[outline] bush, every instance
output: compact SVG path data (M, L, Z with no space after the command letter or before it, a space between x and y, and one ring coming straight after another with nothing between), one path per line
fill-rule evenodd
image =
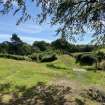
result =
M53 49L62 51L63 53L68 52L66 53L74 52L75 48L75 45L71 44L66 40L62 38L61 38L59 39L58 39L52 42L51 45Z
M41 62L51 62L57 59L56 55L54 53L47 51L49 52L38 53L34 53L30 56L29 56L31 60L32 58L32 61Z
M41 51L45 51L51 48L50 44L44 41L35 41L32 46L32 47L34 51L39 51L37 52Z
M76 63L80 62L81 60L81 58L83 54L81 54L74 56L76 59Z
M89 65L89 66L94 64L94 62L95 64L97 60L95 56L88 54L81 54L83 55L78 55L77 59L77 63L78 62L82 65Z
M45 53L33 53L32 55L26 56L13 55L9 54L0 54L0 57L5 58L17 60L23 60L30 61L43 62L49 62L53 61L57 59L56 55L52 53L47 52Z
M38 61L39 55L40 54L34 53L28 57L33 61Z
M25 60L30 61L30 59L28 57L24 56L15 55L7 54L0 54L0 57L5 58L17 60Z
M51 62L55 60L57 60L57 58L55 54L51 54L53 55L48 55L41 58L41 62Z
M57 58L55 54L53 53L47 52L45 53L41 53L39 56L39 60L42 62L51 62L55 60L57 60Z
M100 62L104 59L105 59L105 53L101 51L100 51L96 53L97 60Z
M100 68L103 70L105 70L105 61L102 61L100 64Z

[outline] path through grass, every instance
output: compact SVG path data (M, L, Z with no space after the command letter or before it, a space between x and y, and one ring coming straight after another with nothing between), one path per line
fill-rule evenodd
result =
M7 59L1 59L0 57L0 83L9 83L7 82L14 84L12 85L17 85L21 86L26 85L24 86L29 86L29 87L36 84L36 83L40 81L43 82L50 83L48 82L53 81L59 79L57 80L64 78L62 79L68 80L73 81L71 80L79 82L82 84L88 85L90 84L95 85L93 84L98 85L105 86L105 72L100 72L89 71L85 72L81 71L73 71L73 68L81 68L75 64L75 60L69 56L65 55L63 56L59 56L57 61L55 61L51 63L37 63L33 62L19 61Z

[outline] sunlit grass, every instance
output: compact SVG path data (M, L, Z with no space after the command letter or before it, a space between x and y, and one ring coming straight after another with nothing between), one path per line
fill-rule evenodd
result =
M80 67L76 65L75 62L74 58L71 57L67 55L63 55L58 57L58 60L55 61L50 63L39 63L23 61L19 61L8 59L1 59L0 57L0 83L10 83L15 86L17 85L20 86L24 86L24 85L29 87L34 85L38 82L40 81L41 82L50 83L48 82L52 81L56 79L56 80L62 78L67 78L69 80L74 80L81 83L82 84L88 85L91 84L103 85L104 87L105 76L105 72L100 71L96 72L92 71L88 71L84 72L80 71L73 71L73 67L78 69Z

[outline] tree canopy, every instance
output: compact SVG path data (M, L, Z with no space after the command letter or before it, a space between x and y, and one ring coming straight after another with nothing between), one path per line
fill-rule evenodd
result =
M41 8L41 12L38 14L39 22L40 23L42 23L46 18L50 16L52 26L53 25L59 25L59 28L57 32L75 40L75 35L77 35L81 33L84 33L87 29L88 28L94 32L93 36L94 36L98 37L98 41L103 41L105 32L105 0L30 0L29 2L33 2L33 3ZM22 16L20 18L17 23L18 24L22 21L26 21L26 20L31 18L31 16L27 10L27 4L27 0L6 0L6 2L2 2L5 0L0 0L0 7L1 7L0 11L2 14L6 14L12 10L14 10L14 16L17 12L21 11L22 12ZM18 5L14 7L14 3ZM31 7L31 4L30 5Z
M15 34L12 34L11 41L15 43L22 43L21 39L19 38L17 34L13 33Z

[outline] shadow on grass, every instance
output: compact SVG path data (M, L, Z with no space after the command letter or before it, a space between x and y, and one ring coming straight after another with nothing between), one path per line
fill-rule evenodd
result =
M52 85L48 86L41 82L40 81L37 85L30 88L16 86L15 89L16 87L16 91L14 92L9 93L1 92L0 95L0 105L63 105L67 102L66 101L65 97L66 95L71 93L71 88L69 87L60 86L56 86ZM11 87L10 85L12 84L7 83L9 84L2 85L2 86L0 85L2 87L0 91L3 91L10 88Z
M44 85L46 84L42 82L38 82L40 83L37 83L37 85L30 87L32 88L27 88L24 86L15 86L16 90L8 93L9 92L1 92L3 91L7 89L7 90L11 88L11 84L9 83L5 84L1 84L0 87L1 87L0 94L0 105L88 105L85 102L87 101L84 99L92 100L90 101L100 102L100 105L104 103L105 103L105 92L98 89L98 90L95 88L89 88L87 91L87 89L80 92L81 91L74 93L76 92L72 91L72 88L70 87L61 86L53 85Z
M57 69L62 69L67 70L67 68L65 67L60 66L52 64L47 64L46 66L50 68Z
M95 67L93 66L83 66L85 67L82 67L88 71L95 71L96 72L97 71Z

